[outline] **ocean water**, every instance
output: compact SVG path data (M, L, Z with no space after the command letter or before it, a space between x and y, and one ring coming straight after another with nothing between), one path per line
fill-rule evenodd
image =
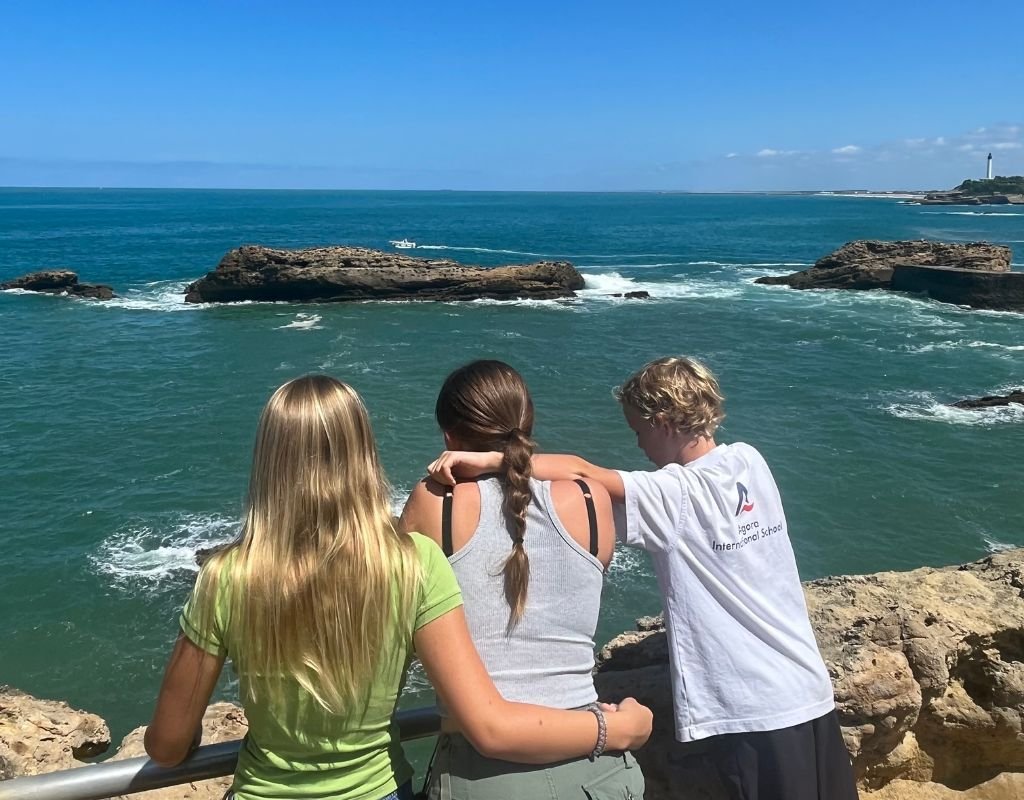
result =
M795 271L852 238L921 238L1008 243L1024 265L1024 213L925 208L879 199L804 196L65 190L0 190L0 278L46 267L70 266L86 281L112 284L121 298L105 304L15 292L0 293L0 530L2 541L0 682L100 713L119 737L148 720L181 605L195 576L194 550L232 538L241 506L257 413L274 387L298 374L321 370L354 384L370 408L398 505L442 444L431 415L436 392L447 370L475 357L502 357L525 373L537 405L537 438L545 451L572 450L609 466L647 467L609 391L644 361L664 354L691 353L706 359L720 374L729 411L720 439L749 441L765 453L781 487L801 571L805 578L960 562L1024 542L1024 499L1016 472L1024 439L1024 409L959 412L945 403L1024 384L1024 315L973 311L897 294L794 290L754 285L756 276ZM345 243L379 247L404 236L421 244L414 253L487 265L567 258L585 272L587 285L576 301L185 306L183 286L214 267L228 249L248 243L290 247ZM647 556L620 550L608 580L598 639L604 641L660 606ZM426 681L415 675L406 704L427 702ZM651 301L622 301L610 293L649 290Z

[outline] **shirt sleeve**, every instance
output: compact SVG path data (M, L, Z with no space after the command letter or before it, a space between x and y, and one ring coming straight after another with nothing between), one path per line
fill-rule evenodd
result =
M671 547L677 536L680 525L686 511L688 496L682 480L669 469L654 471L619 472L625 488L625 502L614 509L617 536L625 545L653 552L663 551Z
M203 650L221 658L227 655L223 626L223 610L221 606L222 593L204 590L201 572L180 616L179 622L182 632L194 644Z
M461 592L452 568L442 552L435 542L424 536L413 534L416 539L423 573L423 589L413 629L417 630L463 604Z

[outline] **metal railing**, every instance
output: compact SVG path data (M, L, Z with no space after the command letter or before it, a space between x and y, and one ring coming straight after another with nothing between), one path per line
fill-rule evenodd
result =
M160 767L145 757L106 762L43 774L0 781L0 800L98 800L233 774L242 740L234 740L200 747L181 764L170 768ZM427 737L440 733L440 719L435 706L397 712L396 717L402 742Z

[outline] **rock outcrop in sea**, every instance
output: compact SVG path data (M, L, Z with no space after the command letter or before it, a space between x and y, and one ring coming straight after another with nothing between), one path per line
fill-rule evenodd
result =
M10 281L0 283L0 290L20 289L28 291L70 296L90 299L105 300L112 299L115 295L111 287L104 285L82 284L74 271L57 269L33 272Z
M1000 395L984 396L980 398L969 398L949 404L953 407L963 409L981 409L1006 406L1013 404L1018 404L1024 406L1024 387L1012 390L1005 395Z
M894 269L897 265L912 265L926 267L954 267L959 269L986 272L1009 272L1012 254L1008 247L982 242L954 243L920 240L900 241L857 240L848 243L820 259L811 268L785 276L767 276L756 279L756 283L770 285L784 285L799 289L891 289Z
M399 300L548 299L574 297L574 291L584 287L583 276L569 263L544 261L526 265L485 268L466 266L450 260L426 259L356 247L325 247L296 250L273 249L260 246L243 246L227 253L216 269L187 287L185 301L191 303L254 301L287 301L320 302L375 300Z
M840 719L864 800L1007 800L1024 796L1024 550L1013 550L961 566L828 578L805 583L809 613L834 687ZM596 679L602 699L614 700L631 694L655 710L655 729L651 740L637 755L647 777L647 800L725 800L726 795L704 765L702 742L684 746L674 742L667 642L661 618L644 618L636 631L624 633L605 646L599 655ZM111 737L101 719L59 703L32 698L8 689L0 693L0 776L9 777L69 767L106 749ZM245 732L244 714L231 704L212 705L204 718L204 744L238 738ZM219 800L229 779L215 779L132 796L165 800ZM141 755L142 727L126 737L115 759Z
M985 205L1024 205L1024 194L986 194L970 195L955 191L949 192L940 192L928 194L916 201L919 205L968 205L972 206Z
M892 290L922 294L934 300L988 310L1024 312L1024 272L986 271L947 267L925 267L909 265L897 265L893 271L891 286Z

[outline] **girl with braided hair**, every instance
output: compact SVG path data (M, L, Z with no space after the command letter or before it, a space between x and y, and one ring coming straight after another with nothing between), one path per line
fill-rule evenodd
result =
M568 709L588 708L598 700L593 681L594 636L599 614L604 571L611 561L615 538L610 499L603 487L573 480L537 481L532 474L534 409L524 380L511 366L496 360L477 360L453 371L444 382L434 412L448 449L501 453L498 470L448 488L427 478L416 485L403 511L400 527L425 534L442 546L461 588L471 636L490 675L504 699ZM496 800L513 797L578 798L600 797L643 798L644 782L640 769L630 752L608 752L540 767L491 758L475 749L447 714L426 791L430 800Z

